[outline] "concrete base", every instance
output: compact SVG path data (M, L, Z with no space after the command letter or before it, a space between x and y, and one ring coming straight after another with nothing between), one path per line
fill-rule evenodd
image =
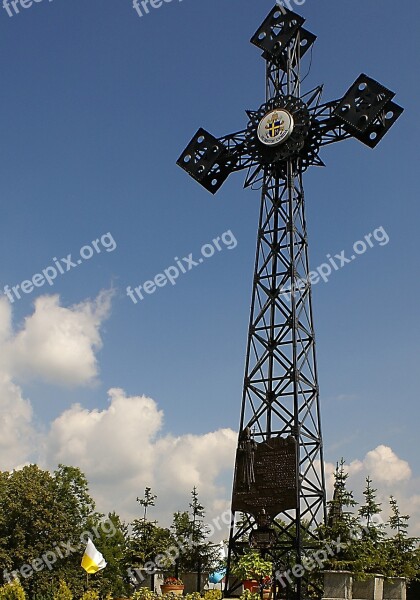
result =
M203 592L204 588L208 581L209 573L200 573L200 582L198 582L198 576L197 572L189 572L187 573L180 573L179 577L183 582L185 587L184 594L192 593L198 591ZM196 588L199 587L199 589Z
M383 600L406 600L407 596L407 584L406 579L400 578L396 578L391 580L386 580L384 583L384 587Z
M146 570L142 569L133 569L133 571L136 575L136 589L141 587L145 587L151 590L152 584L152 576L147 574ZM161 590L160 585L163 584L164 578L163 573L155 573L154 580L153 591L159 595L161 595Z
M361 581L353 581L353 600L383 600L384 577L380 575L374 575L368 579Z
M324 571L324 593L323 600L353 600L352 590L353 582L353 578L351 572L345 571Z

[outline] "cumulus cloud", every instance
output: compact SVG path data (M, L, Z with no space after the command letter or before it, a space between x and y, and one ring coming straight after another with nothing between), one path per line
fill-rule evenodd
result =
M126 517L138 514L135 498L142 493L146 486L152 486L159 497L158 507L160 515L166 517L183 506L187 508L189 495L194 486L198 487L200 495L210 512L214 513L227 507L229 491L219 479L225 470L231 477L237 436L231 429L223 429L202 435L187 434L176 437L163 431L163 414L153 399L143 396L127 396L122 389L110 389L109 394L109 406L103 410L87 410L77 404L73 406L54 421L45 441L45 463L52 466L58 462L77 465L86 473L91 484L91 489L102 510L111 510L117 507Z
M133 476L139 468L147 473L154 459L151 452L155 435L161 429L163 415L153 400L144 396L127 397L121 389L110 389L109 394L109 407L103 410L87 410L77 403L52 422L47 442L49 461L64 462L78 465L98 479L115 480L115 476L121 479Z
M32 424L32 409L29 401L23 398L20 388L13 383L7 375L0 373L0 470L8 470L11 466L15 467L26 461L30 456L32 447L36 446L37 437Z
M69 307L61 306L59 296L42 296L36 300L34 310L16 330L13 326L12 309L7 300L0 300L0 468L8 471L30 461L52 469L60 462L80 467L88 477L92 493L101 511L116 510L125 518L129 519L139 514L135 499L149 485L159 497L154 516L167 523L175 510L188 508L189 492L196 485L210 518L221 515L229 506L237 434L230 429L221 429L200 435L188 433L176 436L165 430L164 414L153 399L142 395L129 396L121 389L110 389L106 408L89 410L78 404L71 405L42 432L36 425L30 403L17 383L29 378L60 385L90 385L98 376L97 352L102 347L101 328L110 311L111 292L102 292L97 298ZM355 459L348 466L350 477L349 483L359 497L366 475L371 475L379 490L379 500L386 506L390 493L400 501L402 511L412 515L413 532L420 533L420 495L409 464L386 445L379 445L364 456ZM327 486L331 494L335 465L326 463Z
M23 325L15 332L13 328L12 307L6 299L0 299L0 469L10 470L28 461L37 459L42 436L33 422L33 413L30 401L24 398L22 390L15 381L28 377L63 385L84 385L93 382L98 372L98 367L95 353L101 346L100 328L110 309L111 292L101 292L95 300L88 300L71 307L61 307L58 295L42 296L36 300L34 312L25 319Z
M111 294L103 291L95 300L88 300L71 307L62 306L58 295L42 296L36 300L33 313L27 316L19 328L14 328L11 306L4 300L0 301L0 427L1 469L10 470L32 460L53 470L59 462L79 466L88 476L93 494L102 510L118 509L124 516L133 516L138 510L135 499L147 485L152 485L160 495L160 512L169 516L175 510L188 506L189 494L194 484L199 487L201 497L211 512L227 508L237 434L228 429L198 435L186 434L178 437L164 431L164 415L153 399L143 396L127 396L123 390L114 388L109 391L108 407L89 411L78 403L70 407L41 432L35 422L30 402L24 398L21 388L13 380L21 383L29 378L60 385L84 385L92 383L98 375L97 351L102 347L101 326L109 314ZM225 473L227 482L222 482Z
M122 389L110 389L108 407L102 410L88 410L77 404L66 411L53 422L45 441L45 464L51 467L61 462L80 466L90 481L92 492L102 511L116 509L127 519L139 514L135 499L149 485L158 496L157 505L152 514L167 525L174 510L187 509L190 490L196 485L209 517L213 518L223 513L229 506L237 434L230 429L221 429L201 435L185 434L176 437L164 431L164 414L153 399L143 396L127 396ZM392 493L400 502L402 510L412 515L412 530L417 532L420 513L420 497L415 492L416 483L412 478L410 466L388 446L381 445L346 466L350 476L349 485L360 501L366 476L370 474L379 490L378 497L384 508L384 519L388 518L388 499ZM335 465L327 462L325 470L330 498L332 494Z
M95 353L102 347L100 329L110 310L111 292L101 292L95 300L88 300L74 306L62 307L58 295L42 296L36 299L34 312L25 318L23 325L15 334L12 330L12 312L7 300L0 301L0 342L3 347L3 370L16 378L29 379L40 379L46 382L70 386L92 384L98 375L98 365Z
M89 480L91 492L101 511L116 510L127 520L139 515L139 508L135 500L148 485L158 494L158 504L153 510L153 517L168 525L174 511L187 509L191 489L196 485L210 521L222 514L229 506L237 434L232 429L221 429L200 435L187 434L175 436L164 430L164 415L155 400L145 396L129 396L121 389L114 388L108 391L108 405L103 409L88 410L79 404L73 405L53 421L46 432L38 432L32 422L32 411L29 401L24 399L20 389L3 375L0 379L0 441L1 457L0 468L10 469L28 460L34 460L46 468L54 469L59 462L80 467ZM381 445L366 454L364 458L355 460L347 466L350 474L349 485L360 501L365 477L370 474L379 488L378 499L384 506L384 519L388 518L388 498L392 493L399 500L402 511L412 515L412 534L420 534L420 497L417 492L419 484L412 478L410 466L389 447ZM335 465L326 463L326 472L329 491L331 497ZM31 455L31 448L36 448L36 453Z
M364 461L364 466L367 471L371 473L373 479L381 483L394 484L409 480L412 474L411 469L407 461L400 459L389 446L381 445L366 454Z
M365 487L365 481L368 476L373 480L373 487L377 488L377 501L382 504L383 512L382 516L386 522L390 514L389 499L391 495L395 497L399 503L402 512L411 516L411 534L416 535L420 534L420 498L418 494L419 482L413 478L411 468L408 462L397 455L393 449L385 445L380 445L370 451L361 459L355 459L345 467L349 474L348 487L354 491L355 497L359 502L363 501L362 491ZM335 465L326 462L326 475L328 494L331 499L333 489Z

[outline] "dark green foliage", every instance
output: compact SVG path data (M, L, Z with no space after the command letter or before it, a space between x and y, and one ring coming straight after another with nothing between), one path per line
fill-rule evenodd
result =
M395 533L392 537L388 537L381 516L381 506L376 500L376 490L372 486L372 479L367 478L364 493L364 502L355 516L350 509L356 507L352 492L347 489L348 474L344 470L343 459L335 471L334 497L328 504L329 511L327 525L321 528L321 537L327 544L338 540L346 545L327 562L326 567L335 570L351 570L357 579L363 579L376 573L391 577L405 577L409 579L416 577L420 570L420 556L418 546L419 539L408 537L409 516L400 514L397 502L391 497L390 501L392 513L387 526Z
M135 519L132 523L132 535L130 543L130 550L131 566L136 567L140 567L149 562L154 562L156 556L165 552L173 543L172 535L169 529L160 527L156 521L151 521L147 520L147 511L150 506L155 506L155 502L157 495L152 494L151 487L146 487L143 498L136 498L140 505L144 507L143 518Z
M321 528L321 536L327 542L339 540L344 545L328 562L325 566L334 570L356 570L356 563L358 556L354 541L357 535L359 529L357 517L353 514L352 509L358 504L354 499L353 492L347 489L347 481L349 476L344 467L345 462L342 458L336 469L334 476L335 480L333 498L328 503L328 513L327 524Z
M420 574L420 552L418 546L419 542L419 538L413 538L408 536L409 521L411 517L401 514L397 501L391 496L390 500L391 514L388 524L394 535L384 543L386 554L386 568L385 575L389 577L405 577L412 580Z
M181 549L178 566L180 572L188 572L195 571L199 568L203 571L210 571L215 567L219 560L220 548L208 540L209 531L207 526L204 521L205 514L204 507L200 504L195 486L191 493L192 500L189 505L190 511L178 512L174 513L173 520L171 527L173 537L176 545Z
M92 587L100 592L101 598L109 594L114 598L124 597L128 594L129 590L126 579L126 572L129 565L129 554L128 552L129 540L128 526L124 523L114 511L108 515L107 526L98 527L98 536L95 541L95 545L99 548L107 563L107 567L91 577Z
M100 514L95 511L95 504L89 493L87 480L78 468L61 465L54 473L42 470L34 464L17 471L0 473L0 579L6 581L13 576L13 570L19 576L23 587L31 598L51 598L58 589L60 580L66 581L75 597L82 595L86 584L86 575L80 565L87 537L91 537L98 549L103 552L110 565L107 572L92 577L100 590L102 582L107 590L120 586L121 575L123 567L119 568L124 549L123 529L116 515L111 516L116 529L113 536L114 527L106 527Z
M143 498L141 498L137 497L137 502L144 507L144 511L143 520L146 521L147 514L147 510L149 506L155 506L155 500L157 499L157 495L152 494L151 488L146 486Z

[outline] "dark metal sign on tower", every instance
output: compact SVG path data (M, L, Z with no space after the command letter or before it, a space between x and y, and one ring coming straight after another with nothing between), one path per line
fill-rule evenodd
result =
M341 99L322 104L322 85L306 93L301 92L301 62L317 38L303 27L305 19L289 10L275 6L250 41L262 50L266 66L266 100L258 110L246 112L250 121L244 130L217 139L202 128L198 131L180 157L177 164L214 195L232 172L247 169L245 187L259 185L262 193L239 435L232 500L233 519L229 545L229 560L242 551L244 537L249 535L251 544L269 554L280 571L290 564L300 564L305 551L316 545L318 527L324 523L326 501L318 385L303 184L303 174L310 165L324 166L319 154L321 147L353 137L374 149L404 110L392 101L395 94L363 73ZM306 596L306 583L303 577L296 578L284 597L300 600ZM244 512L245 518L235 525L235 515Z

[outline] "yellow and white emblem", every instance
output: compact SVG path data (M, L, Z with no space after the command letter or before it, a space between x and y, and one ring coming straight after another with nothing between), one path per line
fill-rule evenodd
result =
M292 133L294 128L294 120L291 114L287 110L273 110L266 114L260 122L257 131L258 138L263 145L274 147L286 141Z

